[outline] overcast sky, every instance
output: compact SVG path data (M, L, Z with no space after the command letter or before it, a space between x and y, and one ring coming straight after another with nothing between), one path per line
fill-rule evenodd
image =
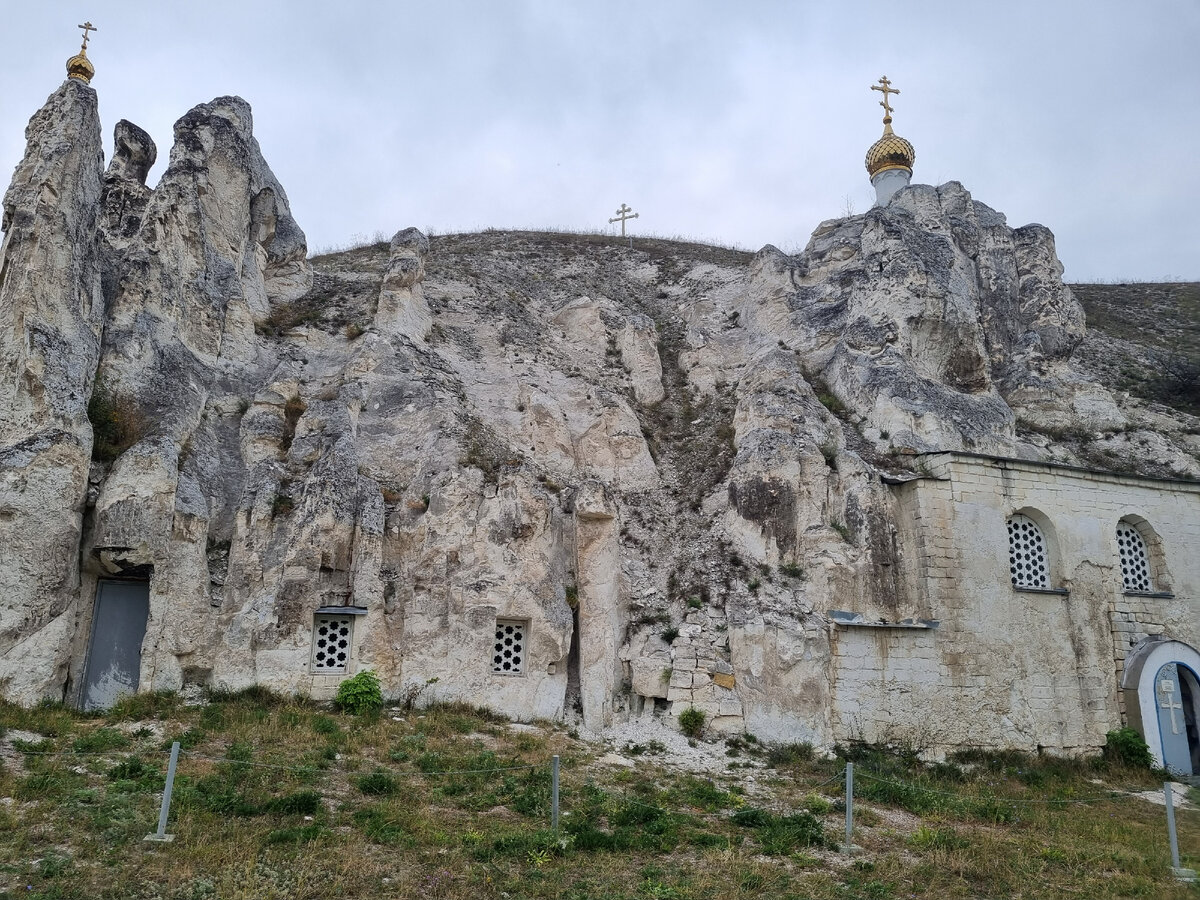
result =
M1200 279L1200 93L1200 3L1195 0L988 2L836 2L693 0L439 0L402 3L212 0L199 3L0 0L0 180L5 184L24 151L24 124L62 80L85 18L99 27L90 45L107 149L115 122L124 117L150 131L160 150L151 185L166 167L174 121L196 104L224 94L239 94L253 105L257 138L314 250L414 226L441 232L513 227L602 228L621 202L640 213L632 232L695 238L755 250L767 243L797 252L820 221L869 207L874 197L862 160L882 129L878 93L868 89L884 73L902 93L893 99L896 131L916 146L915 182L957 181L1016 225L1038 221L1054 230L1068 280Z

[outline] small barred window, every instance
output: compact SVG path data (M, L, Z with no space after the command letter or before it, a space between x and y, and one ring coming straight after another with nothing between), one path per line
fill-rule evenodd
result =
M1046 543L1039 527L1033 520L1021 515L1014 515L1008 521L1007 525L1009 542L1011 579L1014 587L1050 588L1049 567Z
M1147 548L1144 540L1136 528L1125 521L1117 524L1117 541L1124 589L1128 591L1149 592L1153 590L1152 586Z
M317 615L314 620L313 652L312 667L314 673L339 674L346 672L350 653L353 616L344 615Z
M495 639L492 672L503 674L521 674L524 670L524 665L526 638L526 626L525 622L506 620L496 620Z

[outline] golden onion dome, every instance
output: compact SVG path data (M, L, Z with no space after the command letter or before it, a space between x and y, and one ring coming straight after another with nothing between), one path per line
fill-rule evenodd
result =
M94 66L87 57L84 49L79 54L72 57L68 60L66 66L68 77L81 81L87 85L95 73Z
M88 84L95 73L95 69L91 61L87 58L86 51L91 32L99 30L88 21L78 27L83 31L82 45L79 53L68 60L66 65L68 77Z
M915 152L911 142L893 133L889 116L882 137L871 146L866 154L865 165L871 178L881 172L893 169L905 170L911 175L915 157Z

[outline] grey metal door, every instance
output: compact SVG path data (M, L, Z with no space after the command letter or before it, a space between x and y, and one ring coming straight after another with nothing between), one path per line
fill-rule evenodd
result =
M1170 663L1160 668L1155 677L1155 692L1159 730L1162 744L1164 768L1175 774L1192 775L1192 763L1187 731L1184 700L1177 663Z
M89 710L110 708L122 694L136 693L139 681L141 648L146 629L148 613L149 582L101 581L98 586L94 612L91 638L84 681L82 709Z

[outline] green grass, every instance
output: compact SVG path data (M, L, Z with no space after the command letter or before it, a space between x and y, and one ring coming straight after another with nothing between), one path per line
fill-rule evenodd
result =
M824 759L805 744L763 749L747 736L713 748L740 747L730 766L765 758L766 768L703 777L664 763L663 753L642 753L634 769L607 769L594 763L603 750L548 726L540 733L514 732L484 710L438 705L403 716L353 717L272 694L220 696L208 707L184 707L173 696L151 695L102 718L50 706L29 710L0 703L0 727L35 732L45 739L6 759L0 777L0 835L0 897L257 897L600 898L812 898L1141 897L1195 897L1196 892L1169 879L1163 809L1119 792L1154 787L1154 775L1101 762L1056 761L1015 754L965 753L939 766L924 765L911 753L848 746L837 759ZM141 837L155 828L167 757L162 736L189 735L191 747L181 756L169 829L176 837L170 846L145 844ZM850 864L833 849L842 836L841 772L846 758L856 763L856 841L863 849ZM1200 813L1182 809L1177 817L1185 864L1200 864ZM557 836L550 828L549 756L562 757L562 825Z

